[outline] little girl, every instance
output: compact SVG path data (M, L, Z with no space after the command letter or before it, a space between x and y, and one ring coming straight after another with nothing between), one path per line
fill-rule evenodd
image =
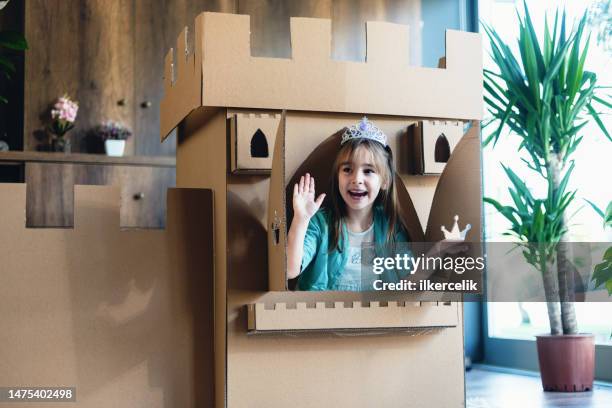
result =
M406 230L400 219L394 183L395 175L392 153L384 133L364 117L361 122L347 129L343 134L339 151L332 168L331 197L331 209L319 209L325 197L323 193L315 199L315 180L307 172L294 187L293 198L294 215L288 234L288 249L287 276L290 280L299 276L298 290L328 290L349 291L372 290L362 286L361 257L363 243L381 245L408 241Z

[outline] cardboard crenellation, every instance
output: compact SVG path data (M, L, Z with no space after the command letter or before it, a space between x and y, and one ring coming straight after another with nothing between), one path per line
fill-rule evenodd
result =
M451 306L454 302L442 301L410 301L406 300L402 301L398 300L378 301L373 300L369 301L361 301L357 300L345 301L315 301L311 302L302 302L300 301L292 303L285 302L263 303L255 303L267 310L274 310L278 311L293 310L320 309L356 309L363 308L372 309L374 308L387 309L423 307L446 306Z
M331 21L326 19L306 18L290 18L292 55L291 59L252 57L250 46L250 16L244 15L205 12L196 18L196 37L194 53L184 59L177 54L175 66L176 73L174 85L167 77L161 111L161 130L162 140L193 109L199 106L210 107L223 107L377 114L469 120L482 118L482 85L481 40L479 34L450 30L446 32L446 52L444 68L413 67L409 66L408 26L384 22L368 22L366 26L366 61L360 62L331 60ZM172 57L166 56L166 73L172 70ZM178 44L184 44L186 32L179 37ZM181 101L179 95L188 100Z
M164 58L163 96L160 105L160 117L161 141L194 109L201 105L202 57L201 47L202 27L203 16L199 14L196 18L195 27L195 44L193 52L188 51L188 27L184 28L177 39L176 48L171 48Z
M324 331L365 329L372 330L411 330L425 328L443 328L456 327L458 323L458 303L428 302L405 302L401 304L396 301L390 301L385 304L378 301L363 302L359 301L351 301L348 305L343 302L325 302L317 301L310 305L305 302L297 302L294 306L284 303L275 303L270 307L263 303L248 304L247 308L249 332L253 334L271 332L294 331Z
M8 232L17 231L26 227L26 185L22 183L2 183L1 188L2 194L0 194L0 208L2 208L2 212L5 216L3 220L2 230ZM12 204L17 202L17 205Z

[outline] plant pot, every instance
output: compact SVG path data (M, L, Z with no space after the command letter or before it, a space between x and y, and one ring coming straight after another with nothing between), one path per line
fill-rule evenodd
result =
M105 143L105 149L106 153L108 156L119 157L123 156L125 148L125 144L126 144L125 140L106 140Z
M577 334L575 335L536 335L538 355L542 384L544 391L553 391L570 392L589 391L593 390L595 353L594 334Z

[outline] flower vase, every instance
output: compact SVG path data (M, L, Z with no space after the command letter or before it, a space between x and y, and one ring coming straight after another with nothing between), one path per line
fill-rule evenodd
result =
M62 135L63 136L57 136L57 135L52 137L51 142L51 151L54 152L70 153L71 151L71 145L69 140Z
M105 141L105 148L107 156L119 157L123 156L125 148L125 144L126 144L125 140L117 140L109 139Z

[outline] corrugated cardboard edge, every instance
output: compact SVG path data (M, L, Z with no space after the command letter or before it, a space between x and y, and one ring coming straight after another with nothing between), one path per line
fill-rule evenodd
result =
M417 302L409 303L390 301L383 305L376 301L372 301L367 304L363 304L359 301L354 301L348 308L344 302L335 302L331 307L327 307L325 302L316 302L313 308L304 303L299 302L292 308L288 308L286 303L275 303L273 309L267 309L264 304L259 303L248 305L248 331L255 332L314 331L354 330L367 329L377 331L388 329L409 329L443 327L455 327L458 323L458 303Z
M423 130L422 121L418 121L412 125L408 129L410 159L410 166L409 170L411 174L422 175L424 174L423 140Z
M269 290L274 291L283 291L287 289L286 272L286 238L287 234L286 213L285 188L285 144L286 112L283 110L275 141L273 163L270 180L270 188L268 202L268 221L267 225L268 233ZM278 227L278 243L275 244L276 240L274 228Z

